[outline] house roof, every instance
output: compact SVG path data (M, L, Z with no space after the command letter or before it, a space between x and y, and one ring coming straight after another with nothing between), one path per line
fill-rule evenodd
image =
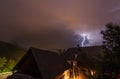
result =
M70 48L65 52L64 57L66 60L74 60L75 58L75 54L80 55L82 53L84 53L90 57L97 56L98 55L102 55L103 53L103 51L102 46L91 46L89 47L81 47L77 48L77 47Z
M24 56L17 64L14 68L13 70L17 70L21 72L23 71L24 72L25 69L26 71L26 72L28 71L24 68L30 67L28 66L32 67L33 65L32 63L32 65L29 63L34 62L35 62L34 65L35 63L43 79L52 79L54 78L61 73L63 73L66 69L70 68L69 64L65 61L65 59L60 56L55 52L47 51L48 50L43 50L35 48L30 48L29 50Z

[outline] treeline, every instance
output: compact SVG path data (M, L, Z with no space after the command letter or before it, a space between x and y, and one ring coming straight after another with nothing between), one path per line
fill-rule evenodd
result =
M0 57L5 57L11 59L16 59L14 60L19 61L21 57L25 54L26 50L26 49L17 44L16 44L12 42L8 43L9 42L0 41Z

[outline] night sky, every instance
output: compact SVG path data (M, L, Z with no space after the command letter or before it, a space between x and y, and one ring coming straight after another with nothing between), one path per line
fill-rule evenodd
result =
M100 30L104 29L104 27L108 22L120 23L120 0L0 0L0 40L2 41L11 42L15 42L24 47L36 47L53 50L60 48L66 48L70 47L75 46L78 42L75 41L79 39L79 35L84 33L88 34L89 44L89 46L100 45L101 45L101 41L102 41L100 33Z

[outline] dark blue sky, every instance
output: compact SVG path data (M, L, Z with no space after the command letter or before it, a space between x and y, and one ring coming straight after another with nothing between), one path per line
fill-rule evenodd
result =
M76 45L75 41L78 39L78 35L84 33L88 34L89 41L90 40L89 45L100 45L101 41L100 30L104 28L105 24L109 22L120 23L120 0L0 0L0 40L11 42L13 42L14 41L23 46L28 47L32 46L37 47L51 49L64 48L71 47Z

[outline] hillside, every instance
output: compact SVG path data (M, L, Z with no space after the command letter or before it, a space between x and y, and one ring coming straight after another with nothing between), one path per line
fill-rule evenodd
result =
M13 44L1 41L0 42L0 57L4 57L13 59L18 60L25 54L25 50L22 48L16 45L13 45Z

